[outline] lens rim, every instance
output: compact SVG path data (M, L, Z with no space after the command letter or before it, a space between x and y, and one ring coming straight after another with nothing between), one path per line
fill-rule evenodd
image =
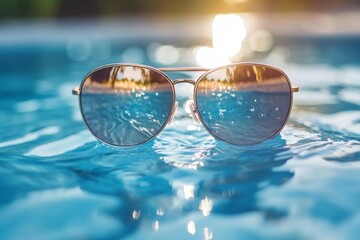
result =
M214 68L210 70L203 73L196 81L195 86L193 92L193 100L196 108L196 112L201 123L208 132L211 135L216 139L226 142L233 145L240 146L251 146L259 144L274 138L275 137L281 132L287 123L290 115L291 113L293 102L293 92L291 88L291 82L289 78L285 72L278 68L271 65L259 63L245 62L243 63L235 63ZM202 80L207 76L213 72L229 67L236 67L239 66L247 66L266 67L274 70L277 71L283 75L287 83L290 94L290 101L289 106L286 117L280 129L276 132L270 137L261 141L253 143L247 144L237 144L217 136L211 131L205 123L200 112L198 108L197 99L198 88L201 81Z
M107 145L115 147L131 147L147 143L154 139L165 127L168 123L171 116L174 110L174 106L176 101L176 94L174 84L170 78L164 73L156 68L149 66L141 64L123 63L120 64L114 63L110 64L106 64L95 68L85 75L79 87L80 92L79 93L78 101L82 118L83 121L87 128L94 137L98 140ZM95 134L88 124L85 117L82 106L82 99L83 87L88 77L95 72L102 69L108 68L112 68L114 67L133 67L144 68L149 70L154 71L164 77L169 83L171 87L172 95L172 100L171 107L164 123L158 131L150 138L140 143L123 145L115 144L108 142L102 139Z

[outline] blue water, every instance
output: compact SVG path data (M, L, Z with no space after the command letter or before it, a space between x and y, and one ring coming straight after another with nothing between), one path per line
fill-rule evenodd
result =
M153 93L139 90L133 93L118 94L114 93L108 94L86 94L82 93L82 108L84 112L84 116L89 127L98 138L109 144L117 146L131 146L141 144L149 140L160 131L168 118L171 110L173 97L170 86L168 91Z
M281 45L297 49L286 62L263 57L259 60L281 67L301 90L295 95L293 111L288 123L279 136L265 143L251 147L238 147L216 140L190 118L183 108L187 96L178 95L179 109L173 123L167 126L152 142L136 147L115 149L98 142L86 128L81 119L77 97L71 95L71 89L79 84L83 76L94 67L106 63L117 61L121 54L120 50L104 58L89 57L85 62L68 57L62 44L17 45L6 44L0 46L0 107L0 225L1 239L260 239L358 239L360 232L360 71L359 51L348 52L350 60L344 61L344 55L335 54L351 48L351 42L357 50L358 41L339 38L335 44L333 39L309 39L305 42L282 38ZM145 53L148 43L144 42L122 47L136 47ZM304 59L304 51L298 49L316 50L307 63ZM141 63L154 64L149 58L143 58ZM328 50L324 56L317 54L318 49ZM328 40L332 43L330 48L326 48Z

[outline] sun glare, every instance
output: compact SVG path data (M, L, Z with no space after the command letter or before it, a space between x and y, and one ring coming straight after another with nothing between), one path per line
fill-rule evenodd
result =
M211 47L202 46L197 48L195 52L196 58L197 63L201 66L210 68L227 64L231 62L230 58L236 55L240 52L243 40L245 39L247 33L245 25L243 20L240 15L234 14L218 14L214 19L212 25L212 42L213 46Z
M235 55L240 51L242 43L246 35L246 31L245 26L243 20L239 15L233 14L220 14L214 18L212 27L213 31L213 48L219 51L229 58Z

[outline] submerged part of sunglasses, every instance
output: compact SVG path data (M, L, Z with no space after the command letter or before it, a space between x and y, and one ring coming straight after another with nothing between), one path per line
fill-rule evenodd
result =
M218 139L232 144L245 146L257 144L272 138L280 132L286 123L290 113L292 104L292 93L298 91L298 87L292 87L286 74L274 67L261 64L245 63L224 66L212 70L201 68L162 68L158 69L143 65L131 64L116 64L103 66L92 71L84 79L79 87L73 90L73 95L79 95L79 100L82 117L88 128L96 138L108 144L116 146L131 146L144 143L154 138L172 119L176 111L177 105L174 85L180 83L190 83L194 85L193 100L190 106L194 119L202 123L209 133ZM173 81L163 73L168 71L200 71L204 72L197 81L188 79L178 79Z

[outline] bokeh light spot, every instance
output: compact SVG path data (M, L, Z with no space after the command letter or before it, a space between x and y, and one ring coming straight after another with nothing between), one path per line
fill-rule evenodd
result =
M155 60L160 63L165 65L169 65L174 64L179 60L180 55L179 50L175 47L171 45L165 45L158 47L155 51Z
M273 37L268 31L260 30L258 30L251 34L250 39L250 45L252 49L252 50L256 51L261 52L269 51L272 47L274 42Z

